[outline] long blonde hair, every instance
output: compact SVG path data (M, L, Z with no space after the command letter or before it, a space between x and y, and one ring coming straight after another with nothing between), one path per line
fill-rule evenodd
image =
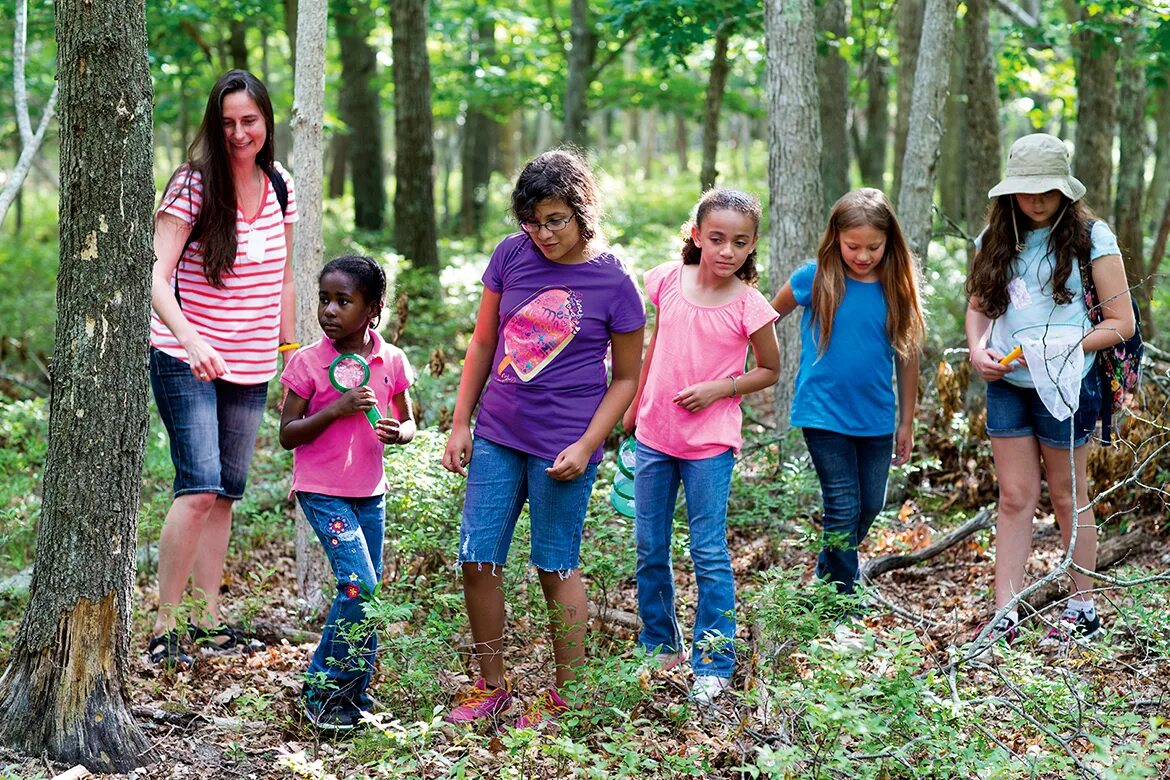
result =
M845 293L846 266L840 250L840 232L869 225L886 235L883 258L876 268L887 305L886 331L893 350L905 360L921 349L925 328L919 295L916 265L891 205L883 192L873 188L861 188L845 194L834 205L817 253L817 269L814 277L811 301L812 318L819 324L818 355L824 355L830 343L834 318Z

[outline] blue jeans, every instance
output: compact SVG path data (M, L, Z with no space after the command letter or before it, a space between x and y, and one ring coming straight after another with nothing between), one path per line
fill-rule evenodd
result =
M340 706L370 709L372 703L366 693L374 668L377 639L374 630L364 630L365 614L363 603L381 579L385 517L383 496L352 498L297 491L297 498L310 525L323 545L337 583L337 592L328 614L321 639L307 672L306 696L319 708Z
M582 475L571 481L555 480L544 471L554 462L475 436L468 471L457 564L473 563L505 566L517 520L526 500L529 505L531 546L530 561L538 570L559 572L565 578L578 567L584 520L598 465L590 463Z
M257 433L264 411L268 383L241 385L220 379L209 382L197 380L192 374L189 364L151 347L149 358L151 384L161 418L168 432L171 456L175 471L173 495L212 493L234 500L242 498Z
M726 537L726 514L734 457L730 449L719 455L691 461L667 455L638 442L635 468L637 581L639 612L643 626L638 642L649 652L679 652L683 641L674 605L674 579L671 558L671 537L679 484L684 486L690 535L690 553L694 565L698 595L692 649L692 667L696 676L731 677L735 661L735 586Z
M835 584L840 593L853 593L860 576L857 550L884 504L893 448L893 435L871 436L852 436L815 428L802 428L803 434L821 486L823 501L823 525L822 546L816 570L818 576Z

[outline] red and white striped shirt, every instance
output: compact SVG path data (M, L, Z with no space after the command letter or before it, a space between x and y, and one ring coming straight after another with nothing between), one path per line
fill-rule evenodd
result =
M221 355L228 369L223 379L238 384L254 384L266 382L276 375L282 286L287 258L284 227L298 219L292 178L278 161L274 167L285 181L288 191L287 208L284 213L267 177L263 178L262 205L251 221L237 209L237 252L232 270L223 276L223 290L212 287L203 274L203 258L200 241L190 242L176 267L180 303L183 314L200 335ZM189 224L194 224L202 203L201 175L185 166L176 173L157 212L173 215ZM187 352L152 309L150 344L163 352L187 363Z

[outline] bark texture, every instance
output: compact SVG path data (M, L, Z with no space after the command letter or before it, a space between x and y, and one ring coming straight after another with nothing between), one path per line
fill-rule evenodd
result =
M597 42L591 23L588 0L571 0L570 13L570 49L568 55L568 70L566 84L563 137L566 142L584 147L586 140L587 93L592 76Z
M482 228L486 213L491 173L493 169L493 153L499 133L497 123L483 106L470 106L466 112L461 149L461 231L466 235L477 235ZM495 57L495 19L482 19L476 26L476 46L472 48L470 64L473 69L488 67Z
M327 19L325 2L304 3L297 16L297 65L294 82L294 102L291 121L294 147L294 169L297 187L299 220L294 225L293 260L297 302L297 341L306 345L319 338L320 332L316 322L317 274L323 263L322 214L321 196L324 170L323 115ZM297 509L295 550L298 597L313 611L320 612L332 596L326 596L322 587L331 573L324 554L298 503Z
M903 178L903 165L910 123L910 114L920 42L923 30L924 0L897 0L897 31L898 58L895 73L897 96L895 117L893 195L897 195L900 191ZM895 199L895 207L899 205Z
M334 19L338 37L342 70L342 86L339 98L339 112L348 129L347 149L354 205L354 226L359 229L377 231L382 230L387 202L383 156L382 125L378 94L373 81L377 68L376 54L368 39L374 27L373 12L368 3L361 0L350 0L336 6Z
M812 0L765 0L766 88L769 123L768 146L770 277L773 295L800 264L814 257L824 220L820 165L821 134L815 60L814 8ZM774 405L777 427L781 432L787 429L796 368L799 362L799 319L789 316L778 328L780 347L780 377L774 389Z
M29 603L0 684L0 742L24 751L105 772L125 772L149 760L149 746L126 707L131 601L140 483L147 423L147 358L152 201L152 85L147 65L144 5L126 0L63 0L56 5L61 118L60 260L48 448L34 571Z
M423 0L392 0L390 5L393 34L392 46L395 101L396 186L394 200L395 246L415 267L429 269L438 274L437 231L434 203L434 160L430 65L426 47L427 35L427 2Z
M848 65L840 53L838 43L847 37L847 8L844 0L824 0L817 8L817 29L827 34L824 44L818 48L816 64L820 98L819 112L822 133L821 172L823 187L824 205L827 211L835 201L849 190L849 168L850 160L847 116L849 108Z
M996 66L990 36L990 0L967 0L965 39L966 51L966 70L965 89L967 98L966 113L966 224L968 234L975 235L983 225L988 203L987 193L1000 179L1002 152L999 135L999 100L996 82Z
M866 58L863 67L868 92L865 108L865 132L863 137L858 134L856 145L858 150L858 162L863 185L882 189L886 188L885 178L890 120L889 112L890 72L890 62L871 49Z
M1119 118L1119 146L1120 150L1116 198L1114 211L1116 231L1131 288L1141 283L1146 274L1143 240L1142 217L1143 190L1147 149L1145 129L1145 59L1141 52L1141 12L1136 8L1123 25ZM1134 290L1145 321L1149 321L1150 294L1153 287L1152 281Z
M723 25L716 36L714 55L710 70L706 95L703 131L702 162L700 177L700 191L704 191L715 186L718 171L716 166L720 124L720 116L730 65L728 57L730 30L728 26Z
M1112 220L1111 186L1113 167L1113 146L1118 106L1117 76L1119 48L1111 37L1085 26L1086 12L1075 0L1065 0L1066 14L1075 28L1071 38L1076 70L1077 112L1075 139L1075 152L1072 163L1074 175L1086 185L1086 203L1105 220Z
M907 240L913 252L924 262L932 231L932 205L942 129L941 123L950 74L949 61L952 54L957 6L956 0L927 0L924 12L923 33L919 48L905 155L902 166L903 176L898 198L898 211Z

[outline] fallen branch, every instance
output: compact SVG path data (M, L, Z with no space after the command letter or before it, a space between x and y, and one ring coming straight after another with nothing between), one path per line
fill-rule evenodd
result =
M611 623L632 630L640 630L642 623L638 615L630 612L606 606L599 606L590 601L589 606L589 617L599 620L602 624Z
M1150 535L1142 530L1135 530L1123 535L1106 539L1099 545L1097 554L1096 571L1103 571L1124 561L1129 554L1150 540ZM1067 581L1056 579L1045 583L1025 600L1033 610L1039 611L1063 597L1067 592Z
M215 729L237 731L246 729L252 732L264 730L268 725L262 722L248 721L232 718L204 715L189 711L173 712L150 706L141 705L132 707L132 714L141 721L148 721L157 724L185 729L208 727Z
M975 533L993 527L995 523L995 512L989 508L984 508L961 526L944 535L926 547L910 553L885 555L868 561L862 566L861 574L864 581L871 581L878 576L892 570L908 567L922 562L938 555Z

